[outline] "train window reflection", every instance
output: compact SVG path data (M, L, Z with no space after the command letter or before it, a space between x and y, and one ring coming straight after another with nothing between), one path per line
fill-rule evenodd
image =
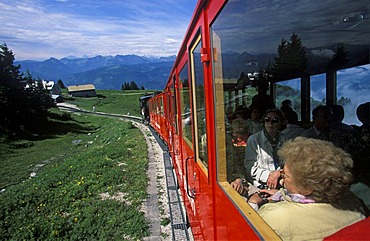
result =
M178 133L178 124L177 119L178 121L177 104L177 92L175 90L175 79L177 78L173 77L174 81L171 86L171 98L172 106L171 111L173 112L172 115L170 114L171 117L169 117L174 119L171 119L171 120L174 126L174 130L177 135Z
M311 101L310 110L310 116L312 120L312 110L318 106L321 105L325 105L326 103L326 74L319 74L317 75L311 76L310 81L311 81L310 86L310 97Z
M290 10L286 11L287 2L283 8L280 1L228 1L212 24L211 28L213 80L214 84L216 154L217 158L217 182L243 213L248 213L246 205L230 183L237 178L250 176L251 170L245 170L246 166L238 153L238 145L233 141L235 128L232 123L235 118L251 119L252 103L257 89L268 89L267 94L273 95L275 107L280 108L282 101L288 99L292 101L292 107L297 113L303 128L312 126L311 110L320 105L339 104L345 106L345 123L359 125L354 113L358 104L369 101L369 56L369 42L368 19L343 21L343 17L360 10L368 11L368 1L360 1L355 4L349 1L341 1L345 8L326 2L318 3L290 1ZM246 110L248 115L244 116L238 110ZM307 9L300 7L306 4ZM263 159L262 155L256 158Z
M351 68L344 69L337 72L337 104L343 106L345 113L343 122L347 124L352 124L360 126L362 125L358 119L356 115L356 110L359 105L366 102L370 101L369 95L370 89L369 81L370 77L370 64L358 66Z
M299 77L294 79L280 82L276 84L276 107L280 108L282 106L282 102L287 99L291 101L291 107L298 115L298 120L301 120L301 91L300 93L301 87L301 83Z
M164 107L163 98L161 98L160 101L160 115L163 116L164 116Z
M190 146L192 146L192 120L191 116L190 99L190 92L188 74L188 64L186 64L181 71L179 75L180 93L180 103L182 126L182 135L184 139L189 145Z
M206 124L206 114L205 103L204 82L203 69L201 59L201 38L199 37L193 47L191 51L192 83L192 89L194 97L193 96L194 115L193 117L196 124L194 128L196 144L197 157L206 168L208 166L207 155L207 147Z

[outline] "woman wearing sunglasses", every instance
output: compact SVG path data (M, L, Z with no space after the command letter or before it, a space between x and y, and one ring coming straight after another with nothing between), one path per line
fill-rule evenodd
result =
M284 121L283 113L278 109L268 109L262 119L264 123L262 130L250 136L247 142L245 160L244 164L247 171L247 176L253 185L260 188L277 188L280 176L280 172L279 170L282 163L277 154L278 149L287 139L285 135L280 133L280 130Z

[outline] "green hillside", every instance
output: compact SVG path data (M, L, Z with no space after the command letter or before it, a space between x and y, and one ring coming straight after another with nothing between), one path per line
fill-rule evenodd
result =
M0 173L0 220L0 240L57 240L61 239L78 240L137 240L141 239L149 234L148 224L141 209L142 202L147 198L147 151L141 131L128 122L112 118L91 115L62 113L57 109L53 109L50 127L44 127L49 131L33 141L28 140L4 141L0 143L1 168ZM99 98L76 98L68 102L76 104L81 108L90 109L97 105L97 111L121 114L129 112L133 115L139 115L139 97L142 92L97 91Z
M97 90L97 97L91 97L87 98L77 97L70 98L65 95L66 102L77 105L81 108L87 110L92 111L94 105L96 107L96 111L101 112L111 113L118 114L128 114L135 116L141 116L139 102L140 95L141 96L148 93L153 93L154 91L143 90L133 91L101 90Z

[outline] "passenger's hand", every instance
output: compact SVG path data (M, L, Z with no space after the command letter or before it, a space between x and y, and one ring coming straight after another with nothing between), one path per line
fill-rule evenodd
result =
M258 204L256 205L260 205L263 201L264 200L260 197L259 193L255 193L249 197L248 202Z
M238 178L236 180L231 183L232 188L238 192L240 194L242 194L244 190L243 184L242 183L242 179Z
M280 170L275 170L277 171L270 172L267 182L267 186L272 189L275 189L277 187L279 178L280 176Z
M276 189L263 189L259 191L261 192L259 193L265 194L263 193L268 194L268 196L272 196L280 190Z

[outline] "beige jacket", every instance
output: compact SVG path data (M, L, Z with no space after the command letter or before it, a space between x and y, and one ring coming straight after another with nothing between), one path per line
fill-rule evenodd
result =
M330 235L341 229L365 218L365 216L356 212L339 210L333 207L329 204L319 203L305 204L288 201L282 201L275 203L269 203L262 206L258 211L261 216L283 240L321 240L325 237Z

